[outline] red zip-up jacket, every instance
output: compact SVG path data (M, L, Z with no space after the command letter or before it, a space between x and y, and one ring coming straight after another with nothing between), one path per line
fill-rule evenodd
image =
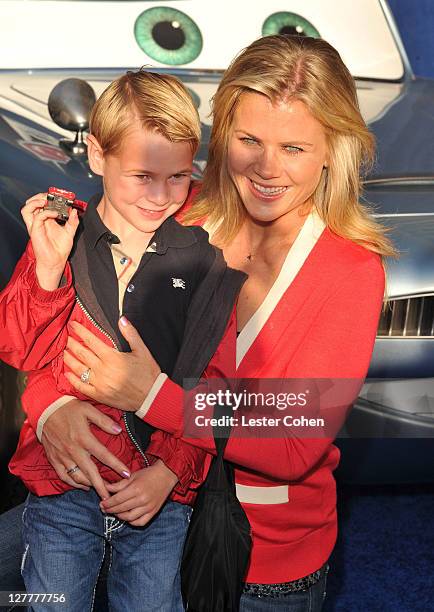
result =
M30 491L38 495L47 495L61 493L72 488L59 478L46 457L45 451L36 434L40 417L56 400L66 395L91 403L121 426L122 432L116 435L110 434L91 424L91 428L97 439L133 472L151 463L158 457L178 476L178 482L170 498L181 503L192 503L195 495L194 490L202 481L204 470L208 463L206 453L161 431L154 432L145 454L135 445L127 431L122 411L94 402L76 391L64 375L63 351L68 335L75 336L69 323L77 321L95 333L103 341L112 347L108 337L93 323L84 309L76 299L70 265L66 266L62 287L54 291L46 291L39 286L36 276L33 250L30 241L25 252L19 262L9 283L0 296L0 358L17 369L29 371L27 387L22 397L22 405L27 417L22 428L17 449L9 465L10 471L20 477ZM102 477L109 482L117 482L121 476L95 459Z

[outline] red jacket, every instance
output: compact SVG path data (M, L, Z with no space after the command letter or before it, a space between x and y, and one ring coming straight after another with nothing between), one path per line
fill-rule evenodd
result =
M38 284L35 272L35 260L30 241L27 248L18 264L10 281L0 296L0 358L20 370L30 371L27 387L22 397L22 404L27 417L22 428L17 449L9 465L10 471L21 478L30 491L38 495L49 495L63 492L71 488L59 478L47 459L43 446L37 439L36 432L39 418L48 406L66 394L92 403L122 427L122 431L119 435L108 434L91 424L94 436L132 471L140 469L158 457L178 476L179 481L170 498L181 503L191 503L194 499L194 490L202 481L204 468L207 464L206 453L160 431L154 432L146 452L146 458L137 450L126 430L122 411L93 402L75 390L64 375L63 351L68 335L75 336L69 324L75 320L92 330L102 340L111 346L110 339L94 325L76 300L69 263L65 271L64 286L53 292L44 291ZM102 477L109 482L119 481L120 476L109 468L95 460Z

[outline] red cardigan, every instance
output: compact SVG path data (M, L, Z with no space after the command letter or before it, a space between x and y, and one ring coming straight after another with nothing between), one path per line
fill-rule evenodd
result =
M235 362L236 323L233 317L224 339L205 372L208 377L292 378L365 378L373 348L384 291L384 273L379 256L325 229L292 282L272 312L237 368ZM328 438L307 439L294 436L277 439L264 438L255 440L237 437L229 438L225 457L239 466L236 472L236 484L258 487L281 487L278 491L286 491L286 499L277 503L242 503L253 530L253 550L247 578L247 582L272 583L294 580L320 568L328 558L334 546L337 530L335 480L332 473L339 461L339 451ZM183 391L168 379L160 389L144 418L149 424L183 438ZM190 443L215 453L213 439L187 439Z

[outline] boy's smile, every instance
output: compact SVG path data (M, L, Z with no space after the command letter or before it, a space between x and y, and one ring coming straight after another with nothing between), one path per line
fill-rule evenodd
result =
M136 121L123 139L120 150L115 153L102 156L99 164L104 186L104 195L98 207L98 211L104 224L123 242L143 243L143 238L148 240L165 220L179 209L187 198L192 172L193 150L188 142L171 142L156 131L144 128ZM90 158L92 166L92 152Z

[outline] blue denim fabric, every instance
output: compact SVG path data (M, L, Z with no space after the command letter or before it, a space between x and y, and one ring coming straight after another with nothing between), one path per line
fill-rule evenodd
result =
M180 559L191 512L191 507L168 501L157 515L146 527L134 527L112 516L101 513L97 494L93 491L72 490L60 495L38 497L30 494L23 515L23 534L24 550L22 572L28 593L65 593L67 602L61 605L62 612L83 612L92 610L96 585L104 556L105 542L109 542L111 558L107 580L107 588L110 612L181 612L183 608L180 591L179 572ZM53 612L53 605L31 604L36 612Z
M295 592L279 597L274 598L268 597L256 597L242 594L239 612L321 612L326 595L326 582L328 570L328 565L323 570L320 580L306 591Z
M25 590L24 584L20 572L20 568L23 550L22 551L21 539L22 523L21 519L23 511L24 505L22 504L0 515L0 591L21 591Z

